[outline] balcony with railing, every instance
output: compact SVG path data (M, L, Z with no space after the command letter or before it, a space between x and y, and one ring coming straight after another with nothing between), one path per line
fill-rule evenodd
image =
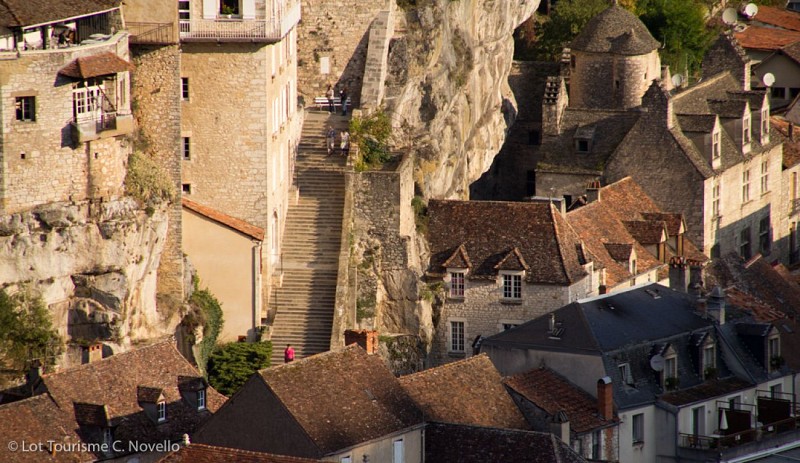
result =
M122 18L118 7L107 11L103 11L76 17L40 24L15 28L4 34L0 32L0 57L29 53L59 51L73 51L75 47L88 46L106 43L113 43L125 34L120 33L124 30Z
M720 457L724 460L745 456L771 448L775 448L787 443L800 440L800 417L796 406L792 401L780 396L791 396L791 394L773 393L769 391L758 391L758 405L738 404L733 410L727 402L718 402L718 428L711 436L692 433L680 433L678 437L678 457L689 460ZM753 412L757 420L755 426L751 425Z
M147 44L162 45L176 43L176 38L173 23L139 22L126 22L126 26L129 32L129 42L132 44Z
M247 19L236 17L225 17L221 15L213 19L183 19L179 21L180 40L184 42L201 41L234 42L277 42L289 32L298 22L301 16L300 1L295 1L287 8L276 11L272 18L264 19Z

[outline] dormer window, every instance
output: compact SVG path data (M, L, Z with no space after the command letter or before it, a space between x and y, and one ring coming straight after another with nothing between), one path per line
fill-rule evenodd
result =
M449 272L450 279L449 296L450 298L459 299L463 299L465 295L465 272L462 270L454 270Z
M769 370L771 372L780 369L783 362L783 359L781 355L780 342L780 338L777 331L773 330L773 333L769 337L767 343L767 351Z
M592 142L594 137L595 131L595 126L584 126L577 129L574 136L574 144L576 152L581 153L589 153L592 148Z
M751 137L751 122L749 114L747 114L743 117L742 126L742 139L744 145L750 143Z
M708 336L702 347L701 354L702 376L706 379L715 379L717 375L716 364L716 347L714 339L710 336Z
M624 384L631 386L635 385L634 383L629 363L623 363L618 366L621 378Z
M677 355L672 346L668 346L663 355L664 359L664 368L661 375L661 385L666 390L670 390L677 389L678 385L678 370Z
M206 408L206 391L203 389L196 391L197 410L205 410Z
M502 299L510 301L518 301L522 299L521 291L522 287L522 272L502 272L500 276L502 280Z
M720 159L721 153L721 135L718 129L712 133L712 160L716 161Z
M162 423L166 421L166 402L162 400L157 403L157 419L158 423Z

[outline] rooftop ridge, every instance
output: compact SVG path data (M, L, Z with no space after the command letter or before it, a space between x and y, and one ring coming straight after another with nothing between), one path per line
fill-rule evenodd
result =
M130 354L138 353L144 350L163 346L164 344L171 346L174 351L183 359L183 355L177 349L173 343L173 338L169 337L168 339L161 340L138 348L116 354L103 358L96 362L86 363L76 366L59 370L49 373L43 374L41 378L51 378L61 374L74 372L83 369L92 368L102 364L108 364L113 360L124 357Z

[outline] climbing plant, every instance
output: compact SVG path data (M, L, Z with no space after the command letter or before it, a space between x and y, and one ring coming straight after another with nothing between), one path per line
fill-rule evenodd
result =
M207 363L210 356L216 345L218 337L224 324L223 314L220 303L207 289L201 290L196 289L190 298L189 303L198 319L198 323L203 325L203 338L199 346L199 351L196 359L198 367L201 371L206 372Z

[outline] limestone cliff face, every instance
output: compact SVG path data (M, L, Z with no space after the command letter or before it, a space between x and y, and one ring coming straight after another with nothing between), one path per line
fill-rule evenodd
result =
M124 349L137 340L170 334L179 321L177 313L170 313L164 308L156 309L156 272L165 241L168 223L166 209L142 210L131 198L102 203L58 203L41 206L26 212L0 217L0 285L12 292L21 285L27 285L42 296L51 311L55 326L66 340L103 340L115 350Z
M409 144L417 153L415 180L425 197L467 199L469 185L488 169L504 141L507 129L516 114L514 99L507 82L512 62L514 29L533 14L540 0L417 0L417 8L397 11L396 37L391 44L386 95L387 107L393 115L393 123L403 134L399 144Z

